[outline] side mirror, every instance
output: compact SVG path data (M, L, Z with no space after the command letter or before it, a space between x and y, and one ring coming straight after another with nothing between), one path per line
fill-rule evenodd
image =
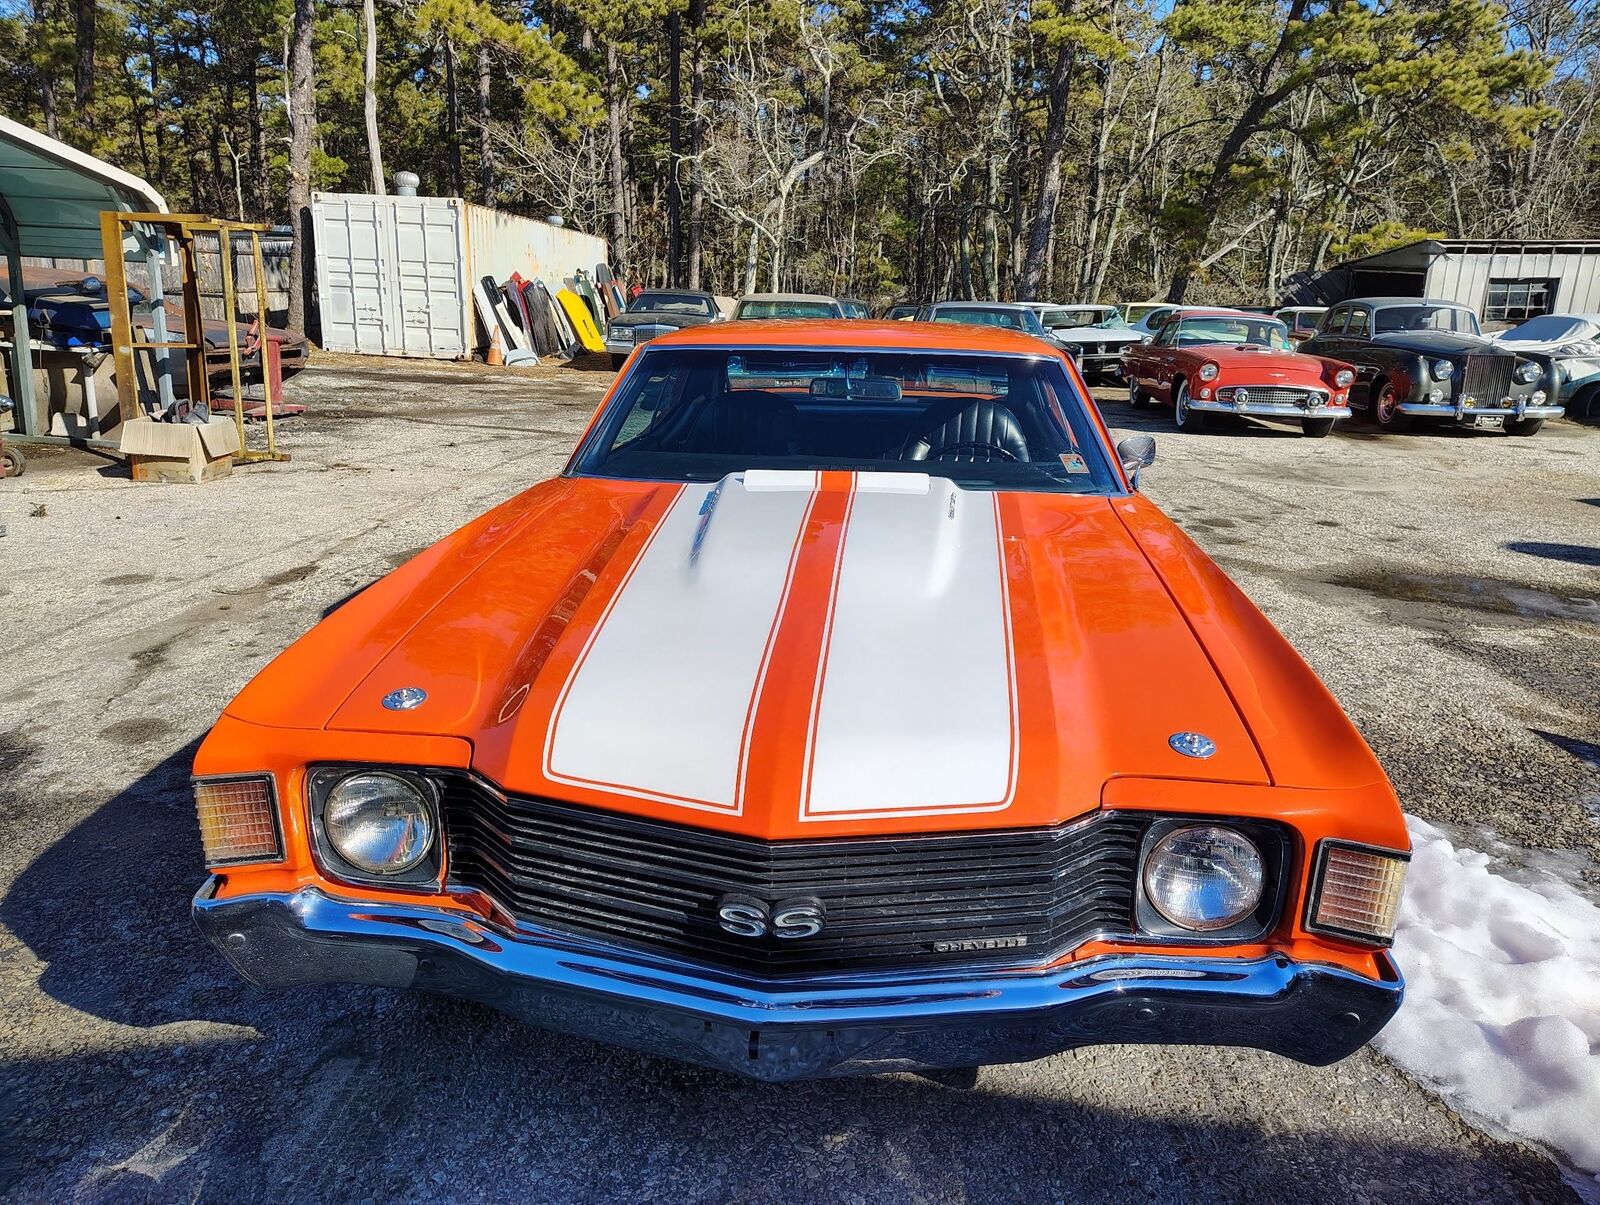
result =
M1156 446L1154 438L1149 435L1135 435L1120 441L1116 446L1118 458L1125 472L1129 474L1133 487L1138 490L1141 470L1153 464L1156 457Z

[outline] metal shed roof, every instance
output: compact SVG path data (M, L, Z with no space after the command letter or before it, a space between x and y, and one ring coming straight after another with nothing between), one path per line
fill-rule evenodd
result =
M97 259L103 256L99 216L102 211L167 212L166 202L149 183L6 117L0 116L0 198L15 222L19 254L29 256Z
M1600 240L1532 240L1498 239L1464 240L1421 240L1358 259L1342 262L1338 267L1424 271L1429 261L1441 255L1486 254L1600 254Z

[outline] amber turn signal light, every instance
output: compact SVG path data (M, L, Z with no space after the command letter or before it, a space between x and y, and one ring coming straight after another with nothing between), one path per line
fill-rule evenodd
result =
M217 779L197 779L194 783L195 800L206 864L215 867L282 860L282 843L272 779L266 775Z
M1327 840L1320 846L1313 881L1313 892L1307 919L1306 929L1383 945L1390 945L1396 928L1407 862L1406 854Z

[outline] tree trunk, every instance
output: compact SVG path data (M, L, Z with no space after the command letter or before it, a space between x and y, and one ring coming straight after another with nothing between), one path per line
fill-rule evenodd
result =
M316 133L315 82L312 44L315 15L314 0L295 0L291 51L289 55L290 89L288 97L290 108L289 178L288 199L290 223L294 232L291 254L288 311L288 326L309 334L312 255L311 250L311 152Z
M1061 169L1067 132L1067 113L1076 48L1070 44L1059 48L1051 68L1048 96L1047 119L1040 180L1018 294L1025 299L1037 298L1041 290L1050 241L1050 234L1061 192Z
M629 258L626 194L627 177L624 156L624 126L626 118L620 59L614 43L608 42L606 49L607 130L609 161L611 255L615 264L625 264Z
M496 205L496 168L493 145L489 130L491 108L492 60L486 43L480 43L477 56L478 77L477 96L477 113L479 128L480 183L483 205L493 209Z
M704 147L703 117L705 60L704 41L701 28L704 18L704 0L690 0L688 15L692 40L691 54L689 200L689 216L687 236L687 288L701 289L704 230L704 192L700 160Z
M96 9L98 0L78 0L76 7L74 93L75 107L80 121L85 121L88 109L92 102L95 79L95 62L97 35Z
M250 114L252 200L253 215L259 220L267 218L269 211L269 196L268 165L265 126L263 118L258 66L254 47L252 47L249 78L248 99Z
M386 194L385 177L377 115L377 100L375 88L377 53L377 43L375 21L375 0L363 0L364 57L363 72L363 105L370 174L370 192L380 197Z
M446 86L446 105L445 110L448 165L452 196L463 196L463 178L460 139L460 108L455 66L456 60L453 41L447 34L443 40Z
M681 287L682 257L682 196L681 173L682 168L681 29L681 15L675 7L668 14L668 117L669 153L666 206L667 210L668 240L666 282L669 287Z

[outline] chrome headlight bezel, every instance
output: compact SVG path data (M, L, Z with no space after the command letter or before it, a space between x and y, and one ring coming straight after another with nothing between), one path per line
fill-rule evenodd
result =
M1292 849L1289 829L1280 823L1245 817L1225 816L1164 817L1151 824L1142 838L1136 868L1135 939L1189 945L1243 944L1261 939L1275 928L1282 914L1287 891ZM1146 872L1150 855L1161 842L1178 830L1193 827L1218 827L1232 830L1252 842L1260 855L1263 871L1263 884L1260 898L1248 914L1224 928L1205 930L1188 929L1167 919L1146 895Z
M1202 381L1208 382L1213 381L1220 375L1220 368L1216 363L1208 362L1201 366L1197 373L1198 378Z
M1544 375L1544 369L1535 361L1530 360L1519 364L1514 371L1513 378L1519 384L1530 385L1538 383Z
M635 342L635 332L633 328L628 326L615 326L608 329L608 339L619 342Z
M319 869L332 880L358 885L402 888L407 890L442 891L444 844L438 783L415 767L357 763L313 766L307 769L306 794L313 853ZM377 872L352 862L329 835L324 812L337 785L362 774L379 775L397 779L417 793L429 825L429 839L420 859L402 871Z
M1342 389L1346 389L1353 385L1355 378L1355 373L1349 369L1340 369L1335 374L1334 381L1336 388Z
M1447 359L1437 359L1432 361L1429 367L1430 374L1435 380L1442 381L1448 380L1454 375L1455 369L1453 362Z

